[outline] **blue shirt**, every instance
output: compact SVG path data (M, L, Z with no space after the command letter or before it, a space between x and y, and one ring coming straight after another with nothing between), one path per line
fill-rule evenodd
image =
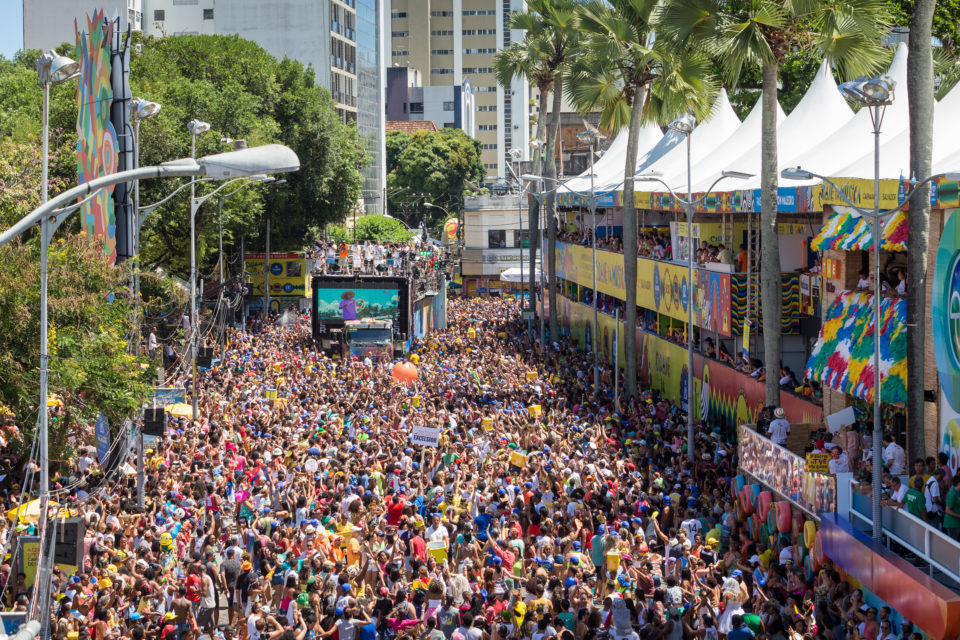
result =
M476 530L476 538L484 543L487 539L487 529L493 520L493 516L490 514L485 512L477 515L474 521L474 523Z
M755 636L752 630L744 624L737 628L732 629L727 636L727 640L748 640L755 637Z

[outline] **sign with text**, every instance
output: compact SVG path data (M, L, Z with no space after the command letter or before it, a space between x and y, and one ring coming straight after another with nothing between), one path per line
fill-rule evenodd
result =
M439 442L441 430L436 428L421 426L412 426L411 439L412 444L437 448L439 446Z
M831 457L830 454L824 453L808 453L806 456L806 464L805 468L807 473L830 473L829 462Z

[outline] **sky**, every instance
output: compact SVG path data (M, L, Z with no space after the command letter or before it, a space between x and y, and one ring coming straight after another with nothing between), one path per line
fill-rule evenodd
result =
M4 18L0 23L0 54L9 59L22 48L23 40L23 5L22 0L0 0L0 9Z

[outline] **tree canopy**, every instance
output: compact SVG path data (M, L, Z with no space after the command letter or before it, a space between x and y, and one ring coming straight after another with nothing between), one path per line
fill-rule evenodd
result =
M461 209L462 197L467 181L479 182L485 177L486 171L480 157L481 143L459 129L446 128L439 132L422 130L409 134L398 131L387 133L387 185L396 194L390 199L393 206L399 206L406 191L426 194L428 201L452 211ZM411 227L417 227L425 215L428 226L435 229L442 225L445 215L441 209L424 207L419 216L406 220Z
M398 219L382 215L366 215L358 218L355 227L356 235L353 230L344 226L333 226L328 229L329 237L335 242L342 242L353 243L355 237L357 242L406 243L413 237L415 231L410 230Z

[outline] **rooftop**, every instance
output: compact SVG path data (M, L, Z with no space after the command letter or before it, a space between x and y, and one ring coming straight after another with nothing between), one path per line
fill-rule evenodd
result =
M425 120L421 121L388 121L385 123L386 131L389 132L397 130L406 133L413 133L420 130L439 132L439 129L432 120Z

